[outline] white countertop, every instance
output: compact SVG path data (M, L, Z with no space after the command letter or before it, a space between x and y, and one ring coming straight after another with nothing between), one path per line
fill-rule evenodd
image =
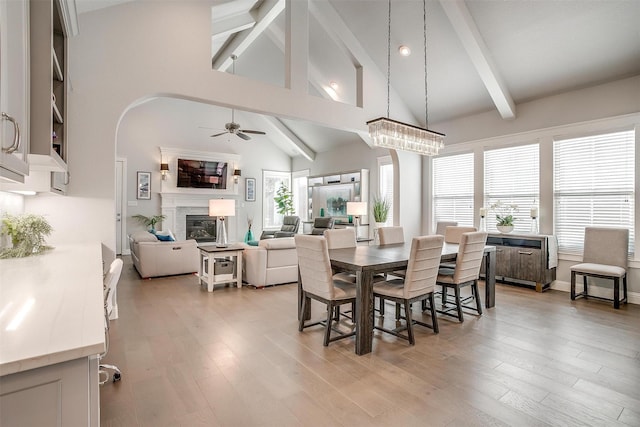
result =
M98 354L104 351L105 335L102 266L102 256L100 242L91 244L60 245L42 254L30 257L0 260L0 376ZM23 313L22 321L18 321Z

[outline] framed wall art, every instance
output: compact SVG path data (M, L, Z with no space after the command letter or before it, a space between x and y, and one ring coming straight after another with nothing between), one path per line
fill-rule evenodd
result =
M137 171L137 199L151 200L151 172L145 172Z
M256 201L256 179L254 178L246 178L245 181L245 200L248 201L252 202Z

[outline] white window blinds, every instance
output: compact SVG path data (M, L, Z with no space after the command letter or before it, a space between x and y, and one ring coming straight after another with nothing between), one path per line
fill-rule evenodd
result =
M572 139L554 141L554 185L555 233L558 237L559 249L565 252L581 253L583 248L584 230L586 226L607 226L628 228L630 232L629 252L633 254L634 242L634 141L634 130Z
M393 224L393 175L393 165L390 157L379 158L379 193L380 197L385 198L390 202L391 208L387 217L386 226L392 226Z
M531 231L531 207L538 207L539 195L539 144L529 144L499 149L489 150L484 153L484 206L488 209L486 221L488 231L497 231L496 224L496 212L488 208L497 203L517 206L517 210L514 214L514 232L526 233Z
M435 229L435 224L440 221L457 221L459 225L472 226L474 218L473 200L474 192L474 157L472 152L466 154L437 157L432 159L433 179L433 217L434 223L432 228Z

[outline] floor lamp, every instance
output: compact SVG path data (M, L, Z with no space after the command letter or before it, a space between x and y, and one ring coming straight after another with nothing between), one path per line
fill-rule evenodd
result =
M228 245L225 223L225 217L230 216L235 216L235 200L231 199L211 199L209 202L209 216L218 217L220 223L216 234L216 247L227 247Z
M347 202L347 215L353 215L355 222L355 228L356 240L358 237L358 232L360 216L367 214L367 202Z

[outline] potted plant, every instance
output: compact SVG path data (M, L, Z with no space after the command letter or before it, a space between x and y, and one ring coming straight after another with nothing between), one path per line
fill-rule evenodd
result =
M277 213L287 216L288 215L293 215L295 210L293 200L293 195L291 191L287 187L285 184L281 184L280 188L277 190L276 197L273 198L277 205Z
M31 214L11 215L6 214L3 218L1 232L4 235L8 235L11 239L12 247L3 249L0 253L0 258L7 258L24 257L40 253L53 247L45 245L44 237L50 235L53 229L43 216Z
M167 217L164 215L160 215L146 216L139 214L131 216L132 218L137 220L143 224L148 227L150 232L155 233L155 225L159 222L165 219Z
M387 198L383 198L376 196L374 198L372 207L374 220L376 224L376 228L381 227L387 220L389 211L391 207L391 204Z
M491 209L496 212L496 226L498 230L502 233L510 233L514 228L514 213L518 211L518 206L514 204L504 204L500 201L499 201L491 206Z

